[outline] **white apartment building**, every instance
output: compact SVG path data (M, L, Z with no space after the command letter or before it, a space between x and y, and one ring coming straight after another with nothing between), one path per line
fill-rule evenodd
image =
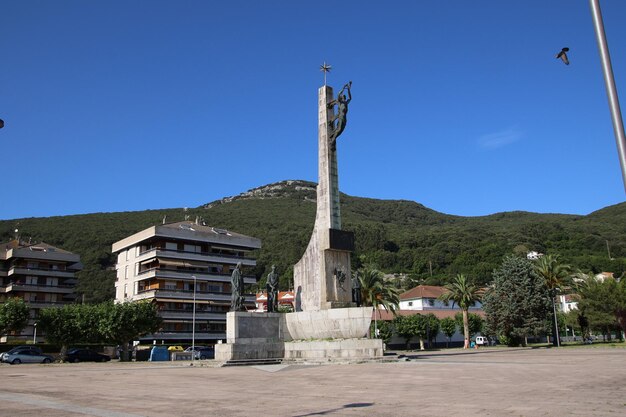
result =
M74 302L76 297L75 288L77 281L75 273L81 270L80 256L65 250L53 246L43 242L35 243L26 242L16 239L0 245L0 303L12 297L23 298L30 308L30 319L27 326L20 334L0 335L0 342L6 342L10 340L43 340L43 335L40 330L36 335L36 323L39 312L42 308L62 306Z
M245 284L256 284L256 277L246 274L246 270L256 265L256 260L250 257L250 252L261 247L261 241L255 238L189 221L152 226L113 244L112 251L117 254L116 302L148 300L156 304L163 319L162 329L157 333L143 337L144 341L156 340L160 343L191 343L194 300L195 294L195 344L213 344L226 337L226 315L231 303L231 290L230 277L237 263L241 261ZM246 295L246 306L255 309L255 294Z

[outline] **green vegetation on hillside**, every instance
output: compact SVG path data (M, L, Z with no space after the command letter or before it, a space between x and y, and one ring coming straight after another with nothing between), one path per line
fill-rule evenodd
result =
M626 270L626 203L608 207L585 216L508 212L479 217L464 217L442 214L414 202L406 201L368 199L341 195L343 228L355 232L356 252L353 257L354 266L371 265L387 273L405 274L405 287L419 283L444 284L458 274L465 274L480 284L490 283L492 271L500 266L503 256L512 253L524 253L529 250L560 255L562 261L582 270L594 272L611 271L618 276ZM272 263L276 265L282 288L290 287L294 265L305 251L315 219L315 193L312 182L291 181L262 187L244 197L219 201L194 209L170 209L22 219L0 221L0 242L14 238L14 229L19 228L21 239L45 242L79 254L85 268L79 275L78 291L85 296L86 302L98 302L113 298L115 257L110 253L112 243L152 225L161 223L164 216L171 222L200 217L209 225L260 238L264 246L256 255L259 263L253 272L263 283ZM608 258L607 241L612 259ZM273 187L271 194L263 190Z

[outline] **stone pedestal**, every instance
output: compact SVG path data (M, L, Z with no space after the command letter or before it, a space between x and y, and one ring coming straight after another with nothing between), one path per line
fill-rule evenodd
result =
M360 308L344 308L282 314L278 313L263 313L231 312L227 313L227 343L215 345L215 357L217 361L278 359L300 361L327 361L340 360L344 361L374 359L384 356L382 340L365 338L371 321L372 307L362 307Z
M284 357L284 346L281 328L284 324L283 313L227 312L227 343L215 345L215 360L222 361L252 359L275 359Z

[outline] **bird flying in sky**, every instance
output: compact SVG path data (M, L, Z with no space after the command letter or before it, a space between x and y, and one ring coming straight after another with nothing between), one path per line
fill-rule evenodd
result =
M567 66L570 63L566 53L570 50L569 49L568 47L564 47L556 56L557 59L561 59Z

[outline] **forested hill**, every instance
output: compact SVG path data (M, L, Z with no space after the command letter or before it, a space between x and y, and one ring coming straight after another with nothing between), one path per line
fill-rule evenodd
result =
M508 212L478 217L465 217L442 214L413 201L367 199L341 194L343 228L355 232L356 252L353 258L355 268L367 262L389 273L403 274L398 283L408 287L418 282L434 284L445 282L456 273L464 273L483 283L489 282L492 270L499 264L503 255L514 252L524 254L530 250L561 255L564 261L585 271L610 271L620 274L626 269L626 203L608 207L585 216L520 212ZM263 246L257 255L258 263L255 273L264 278L273 263L281 274L281 285L288 287L293 264L298 261L307 245L315 218L315 183L301 181L286 181L257 188L233 197L224 198L193 209L166 209L135 212L107 213L0 221L0 241L5 242L14 237L14 229L18 228L22 239L46 242L81 255L85 268L79 275L79 292L85 293L85 300L97 301L113 297L114 270L115 260L110 251L112 243L149 226L162 222L165 215L167 223L200 217L209 225L227 229L262 239Z

